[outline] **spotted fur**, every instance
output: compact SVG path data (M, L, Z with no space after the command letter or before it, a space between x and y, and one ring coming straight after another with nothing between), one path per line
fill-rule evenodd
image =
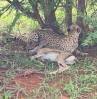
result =
M53 32L52 30L48 29L42 29L33 31L27 34L29 35L26 37L13 37L12 40L13 40L19 44L21 43L22 46L23 44L24 49L31 50L38 46L47 48L56 49L64 51L67 51L71 53L78 47L78 38L81 31L81 28L77 25L71 25L68 30L68 35L61 34L61 35L58 34Z
M32 42L35 40L37 42L38 40L38 45L41 45L43 42L45 44L46 43L45 47L48 48L56 49L65 51L69 51L71 54L78 46L78 38L81 31L81 28L77 25L71 25L68 30L68 35L67 36L63 34L64 35L59 35L59 34L52 32L54 31L48 30L36 30L36 31L31 33L30 35L29 42ZM29 43L28 44L27 46L29 47L30 46L35 46L33 44ZM37 38L35 37L33 37L33 33L35 35L36 33Z

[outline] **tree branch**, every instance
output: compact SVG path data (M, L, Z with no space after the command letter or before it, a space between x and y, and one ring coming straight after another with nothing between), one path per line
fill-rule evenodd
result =
M0 16L4 14L5 12L9 10L11 5L9 4L7 5L0 10Z
M59 5L62 0L57 0L56 5L54 11L54 13L57 9Z
M32 18L36 19L36 17L34 13L30 12L30 10L23 8L19 1L17 0L13 0L13 2L10 0L6 0L17 9L18 9L29 17Z
M36 15L37 20L40 25L41 28L44 28L45 26L43 21L42 18L41 18L37 7L38 7L37 1L33 3L32 0L28 0L30 4L31 5L33 10L34 10L34 14Z

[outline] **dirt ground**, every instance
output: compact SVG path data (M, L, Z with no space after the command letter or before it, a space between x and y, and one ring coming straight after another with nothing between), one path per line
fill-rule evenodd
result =
M43 78L44 80L44 75L40 74L39 74L34 73L26 76L22 76L18 74L19 75L17 75L12 79L10 81L6 87L8 87L8 89L13 89L17 87L17 83L19 83L19 87L20 89L24 88L28 91L34 90L38 88L42 82ZM64 75L64 77L60 78L62 77L59 77L56 79L52 81L47 82L48 85L51 86L55 84L57 84L55 83L61 80L68 82L69 80L69 76L68 75ZM63 86L62 85L58 85L57 87L56 85L56 90L60 90L61 94L60 99L69 99L67 94L63 92L61 92L61 90ZM3 75L6 71L6 69L2 68L0 68L0 77L1 75L0 79L1 77L0 81L2 84L2 77ZM18 96L18 99L26 99L26 95L20 92ZM38 98L36 99L40 99L42 98Z
M18 74L9 81L6 87L12 90L13 89L17 87L17 83L19 83L19 89L20 87L19 92L16 93L18 94L14 94L19 98L16 99L26 99L27 96L25 94L21 93L22 88L24 88L28 91L30 91L34 90L38 88L42 82L43 78L44 80L44 76L43 74L33 73L32 74L25 76ZM57 82L61 80L62 80L68 83L70 79L70 76L68 75L64 75L61 77L59 77L51 81L47 82L48 85L51 86L53 85ZM89 57L93 60L97 60L97 48L95 47L91 48L89 48L84 52L88 52L89 55L87 56ZM60 90L60 94L61 92L60 97L59 99L69 99L69 95L64 92L61 90L63 86L62 85L58 85L57 87L56 85L56 90ZM6 72L6 68L1 68L0 66L0 85L2 85L2 81L4 73ZM79 56L78 58L83 59L84 57ZM0 92L2 92L3 87L2 89L1 87ZM40 96L39 99L41 99Z

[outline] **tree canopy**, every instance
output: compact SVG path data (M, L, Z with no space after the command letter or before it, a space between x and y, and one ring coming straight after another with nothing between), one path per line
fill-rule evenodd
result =
M74 1L70 0L6 0L7 3L3 7L3 4L0 8L0 15L3 15L6 11L10 10L10 14L13 8L16 12L15 17L13 21L14 21L11 26L10 25L9 32L10 32L12 28L15 24L18 19L19 19L21 15L26 15L27 17L32 19L33 20L37 21L40 26L42 29L46 28L50 28L57 33L60 33L61 31L61 27L56 17L56 10L57 12L60 8L60 10L64 11L64 18L62 18L67 27L69 27L72 23L76 23L83 29L85 28L85 24L90 24L95 26L97 26L93 24L95 23L89 19L91 19L91 16L93 20L95 17L95 15L94 15L97 11L97 6L96 8L97 2L96 0L72 0ZM5 0L4 0L0 1L0 2L4 2ZM72 18L76 17L75 18L75 19Z

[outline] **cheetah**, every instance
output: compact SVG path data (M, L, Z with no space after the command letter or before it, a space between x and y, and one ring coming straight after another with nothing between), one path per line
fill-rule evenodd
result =
M67 57L73 53L76 49L78 46L78 39L79 35L81 32L81 28L77 25L71 25L68 30L68 34L67 36L63 34L64 35L60 35L55 33L54 34L52 30L40 30L40 31L38 30L32 33L33 36L33 33L37 34L38 40L37 39L38 43L38 46L33 49L35 50L30 50L30 53L36 52L36 55L31 57L30 59L36 58L39 57L45 57L45 55L50 55L50 54L54 55L52 57L55 55L57 56L56 60L57 60L59 66L59 70L56 72L60 73L68 69L69 69L69 67L66 63L65 61ZM26 44L28 44L27 47L30 45L31 47L31 43L33 40L34 39L30 38L28 43ZM77 51L78 53L80 52L78 51ZM44 50L43 48L44 46ZM54 73L56 73L55 71ZM32 45L33 47L33 44Z
M61 35L60 35L56 33L55 33L51 30L37 30L33 32L30 33L27 41L27 48L30 49L28 48L33 49L29 51L32 53L34 53L34 51L37 55L37 51L42 48L46 48L53 49L52 53L53 51L54 53L56 49L61 51L58 52L58 56L56 57L60 57L59 60L56 61L59 63L60 58L62 61L66 59L66 57L67 57L75 51L78 46L78 42L79 34L81 33L81 29L78 25L74 24L72 25L68 28L68 35L63 35L65 34ZM62 62L64 63L61 62L62 66L59 67L60 72L63 68L68 67L66 63ZM78 50L77 53L81 54L80 53L80 50L79 52ZM86 52L85 54L81 53L82 54L84 55L87 54ZM64 52L59 52L62 51ZM63 56L64 54L64 58ZM61 57L62 55L62 59Z
M76 49L78 46L78 39L79 35L81 32L81 28L77 25L73 25L75 24L71 25L68 29L68 34L67 36L63 34L61 35L58 34L53 32L52 30L37 30L29 35L34 35L32 34L36 34L38 38L36 44L38 41L37 47L35 47L35 50L39 50L38 49L43 47L47 48L56 49L64 51L69 51L67 52L73 53ZM30 47L28 46L33 46L34 36L32 39L32 36L30 36L29 39L29 40L27 44L28 49Z

